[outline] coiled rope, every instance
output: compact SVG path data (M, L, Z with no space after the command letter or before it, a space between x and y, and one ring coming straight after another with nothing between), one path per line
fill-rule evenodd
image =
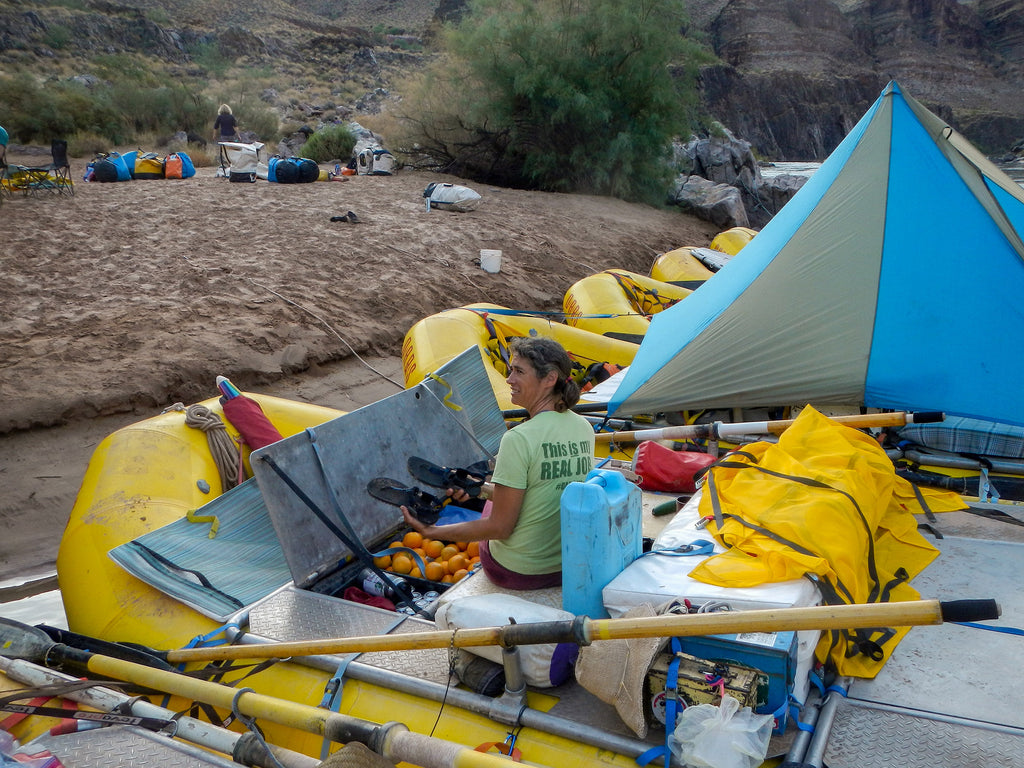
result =
M185 424L192 428L198 429L205 433L210 451L218 470L224 492L236 486L239 480L241 461L241 447L228 435L226 427L220 416L203 405L195 404L186 408L180 403L173 406L173 410L185 410Z

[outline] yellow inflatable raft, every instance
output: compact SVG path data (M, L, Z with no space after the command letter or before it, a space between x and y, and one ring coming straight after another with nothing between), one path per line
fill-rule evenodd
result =
M404 337L402 353L404 381L407 388L419 383L426 376L475 344L479 349L498 402L503 411L516 408L511 402L509 388L505 380L509 358L508 343L514 337L540 336L553 338L565 348L578 366L577 375L582 380L591 366L608 364L623 367L631 363L637 349L637 344L600 335L587 330L536 316L511 313L505 308L490 304L476 304L437 313L417 322Z
M748 228L737 227L719 233L712 241L707 249L686 246L664 253L657 258L651 269L651 278L694 290L716 272L718 267L711 268L697 254L702 251L714 251L731 257L736 254L756 236L756 231Z
M564 296L563 303L567 324L611 338L639 344L649 327L649 317L688 296L692 291L686 288L666 283L627 270L612 269L583 278L571 286Z
M731 255L735 255L752 240L758 231L745 227L735 227L717 234L708 247L712 249Z
M185 413L170 411L115 432L100 443L92 457L60 546L57 568L70 631L106 640L137 643L156 649L182 648L203 636L226 630L217 622L130 575L108 556L108 552L147 533L177 522L221 493L219 471L203 432L185 425ZM399 720L415 732L459 746L457 754L443 752L415 765L466 766L494 765L495 753L485 754L487 745L502 744L513 731L516 750L528 764L573 768L631 766L634 759L608 747L607 737L598 736L591 744L581 737L581 725L547 713L559 700L538 690L528 692L529 713L513 728L491 718L494 699L432 681L432 669L415 674L382 666L368 675L352 669L373 667L365 655L345 673L335 711L375 723ZM224 680L286 702L320 706L331 678L345 669L343 657L316 657L315 662L282 661L247 677L245 670L225 673ZM252 394L274 425L286 436L334 418L339 411ZM268 743L318 757L325 744L321 736L261 719ZM315 593L306 593L308 602L334 614L352 606L400 621L403 616ZM290 628L305 639L333 636L317 634L319 625L305 614L292 616ZM189 701L174 699L167 706L180 711L189 708ZM201 403L218 415L223 414L218 400ZM243 623L242 630L257 631ZM236 436L228 422L228 434Z

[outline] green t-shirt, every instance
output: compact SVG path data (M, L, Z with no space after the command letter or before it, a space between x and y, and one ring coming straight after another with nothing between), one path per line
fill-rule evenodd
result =
M6 147L9 141L9 137L7 131L0 125L0 146Z
M570 411L562 412L546 411L515 427L502 437L491 481L508 487L526 490L519 518L511 536L503 540L491 540L488 545L491 555L505 568L521 574L543 574L557 572L561 567L561 534L560 503L562 492L570 482L583 481L593 466L595 438L592 426L582 417Z

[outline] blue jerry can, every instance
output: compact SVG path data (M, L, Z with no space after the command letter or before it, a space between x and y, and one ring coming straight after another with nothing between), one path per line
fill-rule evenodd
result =
M617 471L596 469L590 472L584 482L573 482L566 487L561 497L562 582L562 609L577 615L586 615L592 618L605 618L609 616L603 605L602 589L642 552L642 501L640 489Z

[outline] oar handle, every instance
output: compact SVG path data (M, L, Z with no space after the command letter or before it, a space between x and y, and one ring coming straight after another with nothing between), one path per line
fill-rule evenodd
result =
M795 419L732 423L716 422L709 424L688 425L655 429L602 433L596 435L597 443L633 443L648 440L713 439L752 434L781 434L794 423ZM835 422L858 429L872 427L904 426L909 423L928 423L942 421L946 417L940 412L924 412L918 413L895 412L891 413L863 414L829 417Z
M943 622L972 622L997 619L1001 616L1001 610L997 602L993 599L963 599L965 600L948 601L940 603Z
M948 621L983 620L998 617L999 609L994 600L965 600L941 603L935 599L902 602L786 608L592 620L586 617L577 617L573 620L514 624L501 627L472 628L402 634L183 649L167 652L167 658L171 663L236 659L285 658L292 656L459 647L506 646L572 642L583 645L599 640L783 631L810 629L824 630L938 624Z

